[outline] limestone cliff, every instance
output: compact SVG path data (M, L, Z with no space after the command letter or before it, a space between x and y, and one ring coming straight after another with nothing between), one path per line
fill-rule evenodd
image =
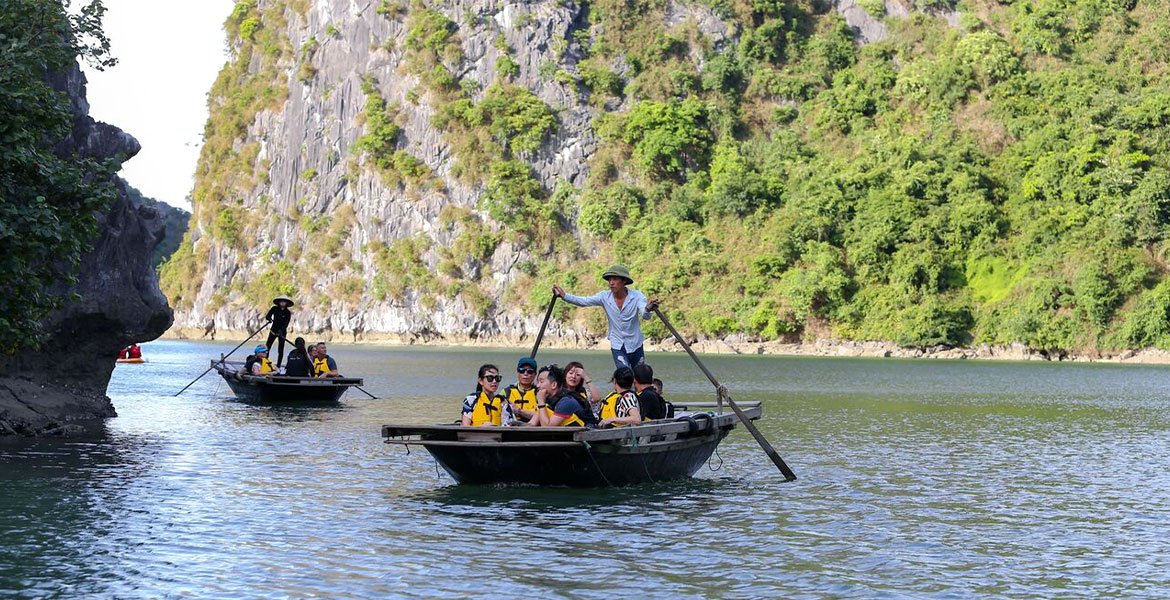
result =
M679 321L685 329L715 337L739 332L753 339L784 339L825 330L818 300L790 300L803 292L776 291L783 270L799 266L805 238L776 251L753 244L739 217L759 211L754 227L779 203L780 188L735 191L749 181L721 182L715 140L772 136L776 145L798 128L788 124L834 85L833 74L855 63L858 45L887 38L887 19L908 17L913 4L900 0L725 3L678 0L597 2L466 0L240 0L225 25L234 56L209 94L210 117L197 173L190 234L163 271L162 286L176 307L175 335L197 337L253 330L277 293L296 298L292 330L335 339L466 340L520 341L534 334L553 280L586 292L601 287L596 275L609 261L622 260L640 270L638 287L696 308ZM595 310L561 314L549 331L550 343L593 343L604 333L604 320ZM651 204L673 220L657 233L614 233L624 225L648 227ZM758 303L739 275L762 275L772 300ZM752 266L757 253L775 257L776 267ZM711 290L727 291L734 299L710 299ZM816 304L812 311L791 308L800 301ZM628 234L628 248L613 242Z
M154 340L170 326L173 314L158 287L157 277L151 266L151 252L164 235L165 216L153 207L135 207L127 196L125 182L117 180L118 198L98 219L100 233L91 251L83 257L76 286L49 291L67 298L63 306L44 319L45 342L42 349L18 351L15 355L0 357L0 435L68 433L80 423L115 415L115 409L105 392L119 350L130 343ZM125 132L89 117L85 93L85 76L79 69L52 78L54 87L69 94L75 114L71 135L56 146L58 154L76 153L97 158L131 158L141 149L137 141Z

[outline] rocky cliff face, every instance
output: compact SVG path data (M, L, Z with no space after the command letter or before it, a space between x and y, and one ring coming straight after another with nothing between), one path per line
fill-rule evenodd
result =
M29 435L70 432L81 422L113 416L115 410L105 392L118 350L132 342L153 340L163 333L172 323L172 312L158 287L157 278L151 266L151 253L164 234L165 216L154 208L133 206L126 194L125 183L118 180L119 197L99 219L100 236L82 262L76 286L52 291L61 296L77 294L45 320L46 342L41 350L20 352L13 356L0 356L0 433ZM57 153L77 153L92 157L129 159L141 149L137 141L123 131L88 117L84 74L77 69L54 78L53 87L65 91L73 102L75 118L71 136L56 146Z
M562 210L558 192L586 188L600 143L599 128L607 115L626 113L640 96L655 97L663 93L604 93L606 75L620 86L645 68L612 51L599 71L600 39L636 39L638 34L620 30L623 17L612 12L601 26L589 2L468 0L420 2L329 0L249 0L238 4L226 27L236 54L210 95L211 118L197 176L191 234L164 273L163 286L176 306L176 335L198 337L256 329L271 297L284 292L298 300L291 329L339 339L476 340L520 341L535 333L541 313L534 300L558 272L536 269L537 255L561 252L561 257L611 259L577 229L577 206ZM710 54L737 47L740 28L705 4L672 0L653 4L657 35L669 55L673 44L685 46L677 79L698 81ZM529 232L518 236L492 206L524 204L527 187L508 184L530 177L544 211L527 212L565 221L552 240ZM850 0L815 9L840 13L861 42L885 38L885 25ZM597 340L603 329L597 315L551 326L550 337L574 344ZM529 172L510 179L495 168L508 160ZM484 108L498 97L533 109ZM906 4L893 0L884 4L891 14L907 14ZM537 124L541 106L555 123L545 131ZM530 133L538 140L534 147L521 148L520 139ZM382 154L362 140L377 136ZM585 290L600 284L591 278L580 282Z
M178 303L175 331L196 336L253 329L273 293L290 292L298 301L292 329L348 338L388 337L461 339L519 335L535 328L531 318L514 309L471 307L467 294L423 291L413 287L389 295L369 286L380 269L374 247L421 239L425 247L406 260L434 274L461 233L459 227L443 223L446 210L462 209L497 232L501 227L476 210L483 186L451 174L456 161L442 130L433 125L437 101L409 68L412 16L422 8L384 2L316 1L299 14L293 3L259 2L264 28L284 26L277 34L295 54L279 62L276 85L287 86L287 99L276 107L259 110L232 152L256 148L248 166L261 172L259 184L233 192L249 221L242 229L243 244L225 243L219 206L197 205L190 238L193 253L207 262L188 293ZM572 87L556 81L545 65L572 65L574 50L566 44L583 15L584 5L558 2L502 3L486 0L472 0L429 4L454 23L452 39L463 58L446 62L474 102L497 80L497 60L509 55L519 69L510 83L529 91L556 113L557 125L537 150L523 157L542 188L550 192L560 184L583 185L587 160L597 144L591 121L600 113L581 99ZM436 183L423 187L389 182L354 148L369 118L363 81L372 81L376 94L398 108L396 149L420 161ZM460 270L475 276L476 295L500 299L527 253L516 244L504 240L482 256L461 261ZM254 73L264 70L263 58L252 58L248 68ZM257 291L255 283L267 277L280 280ZM313 233L316 226L326 233L332 228L333 242ZM364 282L355 295L347 291L356 282ZM220 101L212 98L213 120ZM316 252L326 243L330 252Z

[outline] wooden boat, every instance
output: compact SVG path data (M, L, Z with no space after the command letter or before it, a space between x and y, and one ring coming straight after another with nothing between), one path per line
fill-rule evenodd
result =
M333 377L329 378L297 377L280 375L264 376L255 376L241 373L244 367L244 361L226 361L211 359L212 366L224 379L237 397L243 400L258 402L330 403L339 401L349 388L362 385L364 380L360 378Z
M127 364L141 364L147 362L145 358L120 358L116 359L116 363Z
M736 425L739 417L714 403L692 403L685 406L677 405L675 420L657 420L640 425L605 429L589 429L578 427L466 427L459 425L385 425L381 433L387 444L423 446L457 482L477 484L509 483L587 487L607 487L690 477L708 460L718 445ZM762 418L761 403L740 405L750 420Z

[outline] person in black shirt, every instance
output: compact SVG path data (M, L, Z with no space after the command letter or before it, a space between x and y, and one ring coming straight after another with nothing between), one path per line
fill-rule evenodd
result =
M285 339L289 323L291 319L291 311L288 309L294 305L293 301L288 296L282 295L273 299L273 306L265 316L266 321L271 322L269 337L268 335L266 346L271 348L274 341L279 340L278 357L275 364L278 369L283 361L285 348Z
M285 375L295 377L312 377L312 359L309 357L304 338L298 336L294 341L294 348L290 351L285 368Z
M653 371L649 364L642 363L633 367L634 377L634 387L637 394L640 407L640 412L644 420L662 419L666 417L666 408L662 399L658 394L653 386Z

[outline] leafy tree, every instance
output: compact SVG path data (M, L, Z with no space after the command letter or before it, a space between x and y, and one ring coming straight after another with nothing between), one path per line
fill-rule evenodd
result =
M116 161L107 164L87 156L55 150L55 145L69 134L74 120L71 102L64 92L54 89L46 78L69 72L80 58L98 70L115 64L100 23L105 10L101 0L92 0L71 14L61 2L52 0L9 0L0 5L0 248L0 284L6 291L0 299L0 348L9 353L22 346L36 345L41 338L41 320L63 301L63 293L74 281L82 255L89 249L97 232L95 215L116 197L111 177L117 168Z

